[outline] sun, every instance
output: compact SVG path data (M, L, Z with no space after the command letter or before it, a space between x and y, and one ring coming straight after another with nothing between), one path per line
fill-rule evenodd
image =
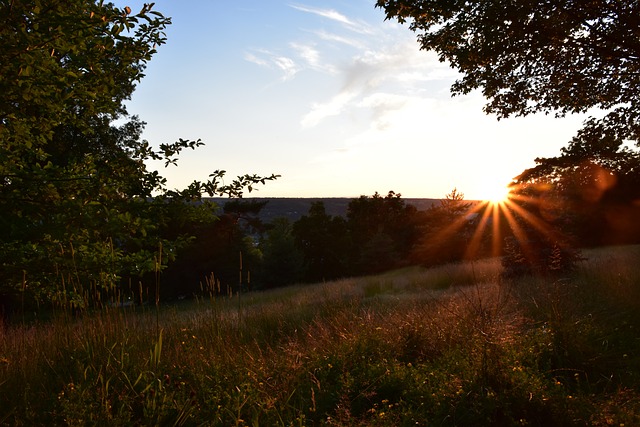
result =
M484 200L492 204L502 204L508 201L509 197L510 190L508 186L504 184L492 184L486 186L483 190L484 195Z

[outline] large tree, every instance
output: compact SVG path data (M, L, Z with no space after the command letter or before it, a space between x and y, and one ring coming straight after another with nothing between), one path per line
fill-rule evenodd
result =
M185 215L193 220L211 217L212 211L205 205L187 205L185 201L198 200L203 193L241 195L243 189L272 178L247 175L223 186L220 181L223 171L215 171L206 182L196 181L183 191L168 191L160 173L147 170L144 162L149 159L165 160L167 164L175 163L181 150L200 146L202 142L183 140L160 144L158 150L140 138L145 123L128 115L125 106L157 47L165 43L164 30L171 20L152 9L153 2L134 15L129 7L117 8L113 4L90 0L0 0L0 228L0 300L18 292L26 292L44 299L73 298L79 303L86 299L86 290L113 286L122 274L133 271L158 270L175 251L176 242L188 242L188 236L168 236L171 215Z
M607 135L619 144L626 140L640 141L640 3L634 0L555 1L541 0L496 1L420 0L377 0L377 6L385 10L387 18L409 23L409 28L417 33L420 47L438 52L440 60L448 62L463 75L452 87L453 94L464 94L479 88L488 100L485 110L501 118L540 112L560 115L583 112L595 107L606 112L603 117L586 120L584 131L593 135Z
M580 132L561 152L560 156L548 158L537 158L535 167L526 170L515 179L513 187L515 192L519 192L520 188L534 186L544 190L538 203L554 206L554 210L562 209L564 216L572 220L562 228L570 228L581 245L590 245L630 243L640 242L640 225L637 220L640 214L640 149L628 146L621 146L609 136L598 137Z

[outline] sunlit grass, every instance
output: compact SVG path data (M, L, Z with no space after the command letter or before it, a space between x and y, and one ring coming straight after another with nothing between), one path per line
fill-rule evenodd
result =
M529 277L510 283L502 280L498 258L443 266L433 269L409 268L380 275L222 298L204 298L161 309L159 317L145 307L102 311L86 317L58 319L45 324L7 326L0 331L0 425L104 424L115 425L431 425L635 425L639 423L640 347L636 332L640 325L640 270L637 246L587 252L576 275L559 281Z

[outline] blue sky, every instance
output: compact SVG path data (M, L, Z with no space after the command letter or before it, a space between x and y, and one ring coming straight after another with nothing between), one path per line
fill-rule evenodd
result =
M156 0L154 8L174 20L167 32L168 43L160 47L127 107L130 113L139 115L147 124L144 137L154 145L179 139L201 139L207 145L182 156L177 166L161 170L172 188L182 188L195 179L204 180L214 169L226 170L229 178L247 173L263 175L274 173L283 176L250 194L259 197L354 197L393 190L407 197L441 198L455 187L470 199L483 199L533 163L536 157L556 156L579 127L584 115L557 119L545 115L499 120L482 112L484 100L479 92L451 98L449 87L457 75L447 64L440 63L432 52L419 51L415 35L404 26L385 20L383 11L374 7L374 0L287 1L275 0ZM130 6L135 13L144 2L116 0L117 6ZM153 163L149 168L163 168Z

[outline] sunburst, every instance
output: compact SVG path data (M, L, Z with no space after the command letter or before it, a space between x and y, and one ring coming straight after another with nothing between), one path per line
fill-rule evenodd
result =
M509 198L510 194L510 189L508 185L499 184L485 189L485 197L484 202L491 204L502 204L507 202Z
M566 231L554 224L554 217L556 208L551 186L512 183L507 186L494 186L495 190L486 191L486 200L469 204L469 210L457 214L454 220L444 226L425 240L423 247L431 247L437 254L440 246L445 252L448 243L460 238L464 240L461 255L463 260L473 260L482 257L497 257L505 254L505 238L509 237L515 239L523 258L533 261L540 257L539 246L542 242L554 242L564 246L567 241ZM460 203L465 203L461 198Z
M487 199L475 205L472 210L476 217L475 226L465 252L465 258L474 259L481 251L483 241L489 235L491 240L490 256L498 256L502 254L503 241L506 233L514 237L520 244L524 252L525 257L529 257L531 250L528 245L532 233L538 233L546 238L554 241L561 239L558 230L554 229L544 220L527 209L522 205L540 205L548 203L542 198L523 195L517 185L510 184L509 186L497 187L487 193Z

